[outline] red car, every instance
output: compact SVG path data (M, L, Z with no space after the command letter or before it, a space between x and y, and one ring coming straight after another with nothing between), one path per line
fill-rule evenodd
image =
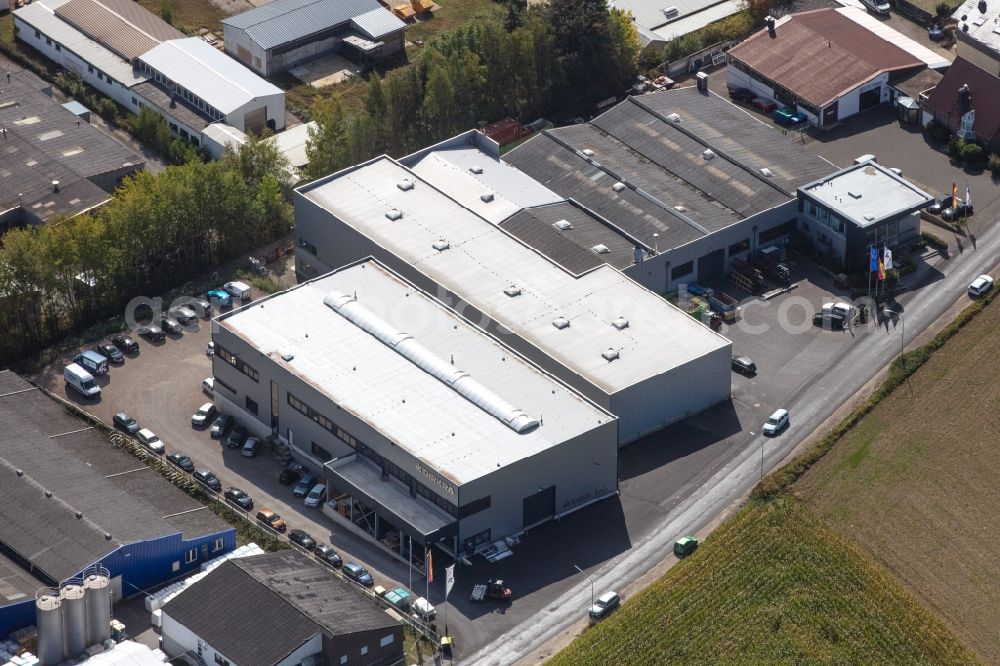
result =
M763 113L772 113L777 107L776 103L761 97L758 97L753 100L752 104L753 108Z

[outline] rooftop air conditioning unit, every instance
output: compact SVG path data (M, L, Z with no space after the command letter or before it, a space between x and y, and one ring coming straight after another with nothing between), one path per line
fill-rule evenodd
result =
M665 18L669 19L673 19L679 15L679 9L675 6L670 6L662 9L662 14L663 12Z

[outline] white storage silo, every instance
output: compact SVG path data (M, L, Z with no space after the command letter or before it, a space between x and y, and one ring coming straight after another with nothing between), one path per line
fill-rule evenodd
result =
M112 596L109 571L102 569L89 571L85 576L84 580L86 617L86 644L89 646L101 644L110 637L111 630L110 625L112 613Z
M67 657L75 657L82 653L87 647L86 622L85 590L81 582L76 581L64 584L59 591L62 599L63 613L63 629L65 637L65 653Z
M38 629L38 640L37 655L42 666L54 666L64 661L63 634L63 623L61 606L62 602L59 591L53 588L46 588L36 592L36 625Z

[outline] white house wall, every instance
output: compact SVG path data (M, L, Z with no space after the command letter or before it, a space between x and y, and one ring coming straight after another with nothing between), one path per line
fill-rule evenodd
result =
M225 116L225 123L246 132L244 120L246 114L255 111L263 106L267 106L267 120L273 120L277 131L284 129L285 125L285 95L281 93L257 98Z
M86 83L128 109L134 113L138 113L140 107L132 100L136 97L119 80L111 84L106 76L99 80L97 76L97 67L92 74L88 69L91 65L63 45L50 38L51 44L46 43L47 35L42 31L39 38L34 35L37 29L21 20L15 13L14 22L17 38L29 45L63 68L76 73ZM57 44L61 47L56 49Z
M264 76L268 76L266 55L259 45L248 37L245 31L223 24L225 49L226 53L249 68ZM250 54L250 61L239 56L240 46Z
M172 658L176 658L188 652L200 655L204 663L209 664L224 663L216 660L216 654L232 666L241 666L203 641L192 630L173 619L167 612L163 610L161 633L164 651ZM292 666L303 663L308 657L322 652L322 634L318 633L274 665L276 666ZM202 648L199 653L199 643Z

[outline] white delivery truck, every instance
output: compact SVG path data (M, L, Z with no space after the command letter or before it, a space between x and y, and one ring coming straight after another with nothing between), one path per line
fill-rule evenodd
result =
M97 384L93 376L82 367L75 363L71 363L64 368L64 378L68 387L72 388L86 398L96 398L100 396L101 390Z
M243 282L239 281L226 282L224 286L225 290L233 296L245 301L249 300L251 297L251 290L250 286Z

